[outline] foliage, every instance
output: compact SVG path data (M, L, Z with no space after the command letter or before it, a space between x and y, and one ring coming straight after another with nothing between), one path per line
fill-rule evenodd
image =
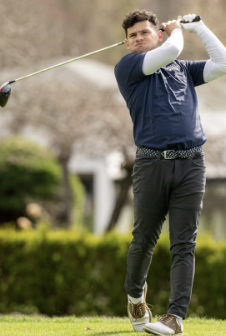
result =
M48 150L44 149L36 144L20 137L14 137L1 139L0 144L0 208L2 212L6 211L14 213L23 211L26 204L26 199L30 198L35 199L46 199L52 197L59 185L61 176L60 171L60 167L54 158Z
M14 231L0 230L0 313L8 313L14 311L29 313L37 312L51 316L56 315L74 314L78 316L100 315L115 316L125 316L127 302L124 287L127 253L131 238L130 236L120 236L113 233L99 237L84 233L79 235L72 231L62 231L56 232L44 231L20 233ZM214 242L206 239L199 241L196 253L196 275L192 299L188 316L202 316L224 318L226 314L226 306L224 301L226 296L226 285L225 281L226 275L225 263L226 257L226 244ZM149 287L147 301L154 305L153 315L165 313L168 305L169 289L170 256L168 238L162 237L156 247L149 275L148 282Z

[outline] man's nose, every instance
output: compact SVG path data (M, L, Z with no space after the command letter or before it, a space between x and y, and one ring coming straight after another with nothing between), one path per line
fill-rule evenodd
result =
M138 41L142 40L143 39L142 34L137 34L136 39Z

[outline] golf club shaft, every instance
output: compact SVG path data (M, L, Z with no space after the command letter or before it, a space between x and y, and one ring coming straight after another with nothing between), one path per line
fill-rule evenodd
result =
M117 43L113 45L100 49L95 51L69 60L58 64L41 70L25 76L8 82L10 84L14 83L23 79L28 78L33 76L47 71L61 66L75 61L92 55L99 53L103 51L105 51L112 48L125 44L125 41L123 41L118 43Z

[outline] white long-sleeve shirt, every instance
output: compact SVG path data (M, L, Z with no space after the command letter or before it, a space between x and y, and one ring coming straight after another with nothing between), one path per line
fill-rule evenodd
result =
M183 41L183 34L181 29L178 28L173 30L170 37L159 47L146 53L143 63L143 67L142 67L144 75L150 75L160 68L172 62L179 56L183 49L184 42ZM209 82L222 76L226 74L226 49L222 43L218 39L204 24L202 28L198 33L198 36L205 46L207 50L208 54L210 58L206 63L203 74L205 82Z

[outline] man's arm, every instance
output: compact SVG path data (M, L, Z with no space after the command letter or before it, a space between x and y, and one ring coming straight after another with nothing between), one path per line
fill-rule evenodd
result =
M176 21L170 21L167 23L163 23L162 26L163 28L169 36L165 43L164 43L159 47L153 50L147 52L144 59L143 64L142 70L145 75L150 75L160 68L172 62L179 56L183 49L183 36L180 24L180 20Z
M222 76L226 74L226 49L222 43L218 39L205 25L202 20L198 22L191 22L196 14L190 14L183 17L184 20L192 23L181 24L184 29L190 32L195 32L206 47L208 54L210 58L207 62L204 68L203 76L205 82L209 82Z

